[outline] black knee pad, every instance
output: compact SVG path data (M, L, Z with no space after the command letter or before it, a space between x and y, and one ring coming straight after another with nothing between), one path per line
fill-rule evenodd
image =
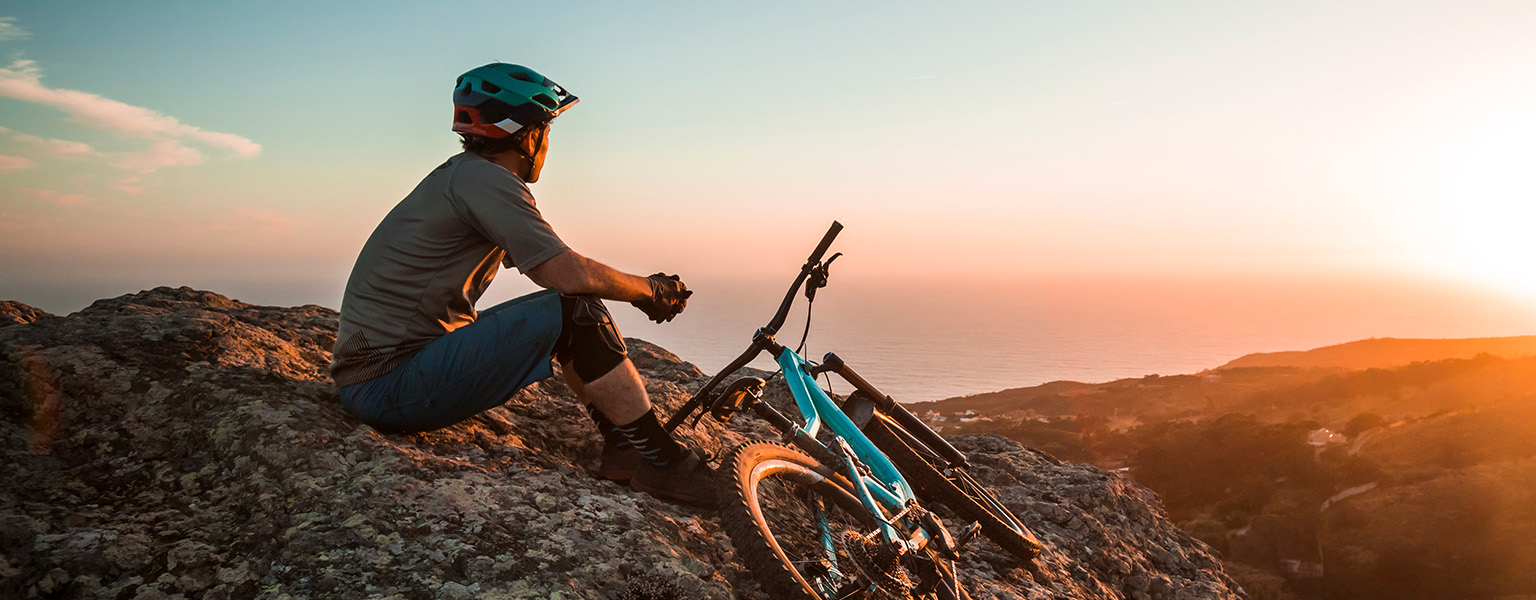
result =
M591 295L571 296L561 295L562 319L562 329L554 349L555 358L563 365L571 365L577 376L584 383L589 383L608 373L626 359L627 348L606 307L600 299Z

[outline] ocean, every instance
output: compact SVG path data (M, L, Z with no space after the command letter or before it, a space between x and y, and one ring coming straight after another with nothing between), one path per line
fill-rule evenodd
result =
M903 402L927 401L1063 380L1102 382L1131 377L1197 373L1250 353L1307 349L1374 337L1419 338L1495 337L1536 334L1536 304L1464 287L1392 277L1214 277L1185 279L1042 277L1005 282L918 285L875 281L839 281L835 273L831 285L817 294L805 356L815 360L832 350L889 395ZM745 349L754 331L768 321L789 283L784 282L700 281L687 311L670 324L652 325L627 306L613 309L624 333L661 345L712 374ZM805 324L805 300L800 296L777 340L794 348ZM761 358L753 366L774 369L770 359ZM849 388L834 378L833 391Z

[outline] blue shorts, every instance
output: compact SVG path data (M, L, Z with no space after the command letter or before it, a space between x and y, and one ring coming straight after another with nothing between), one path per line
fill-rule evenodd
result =
M480 312L475 322L459 328L431 342L392 371L378 378L340 388L341 405L369 426L385 431L416 432L443 428L504 403L520 389L552 375L551 354L563 328L560 295L555 290L544 290L505 302Z

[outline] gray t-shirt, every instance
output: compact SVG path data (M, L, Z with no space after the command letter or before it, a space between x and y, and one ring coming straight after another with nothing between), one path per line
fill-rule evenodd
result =
M433 171L382 220L364 246L349 278L343 300L331 374L339 386L363 382L387 373L429 342L476 319L475 303L491 283L502 264L525 272L568 249L541 215L526 184L518 176L476 154L466 152L453 156Z

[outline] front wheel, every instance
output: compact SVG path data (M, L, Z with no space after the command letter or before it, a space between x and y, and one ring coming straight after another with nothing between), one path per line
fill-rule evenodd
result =
M773 597L801 600L890 597L891 591L908 583L904 574L869 569L869 557L856 542L875 528L875 519L854 495L851 483L841 476L826 477L814 471L819 464L801 452L779 444L760 442L741 446L726 459L719 472L724 479L720 515L740 559ZM942 599L967 597L954 584L949 565L939 565L937 572L945 574L951 586L942 586L933 596ZM877 589L871 577L882 581ZM855 553L865 562L856 562Z

